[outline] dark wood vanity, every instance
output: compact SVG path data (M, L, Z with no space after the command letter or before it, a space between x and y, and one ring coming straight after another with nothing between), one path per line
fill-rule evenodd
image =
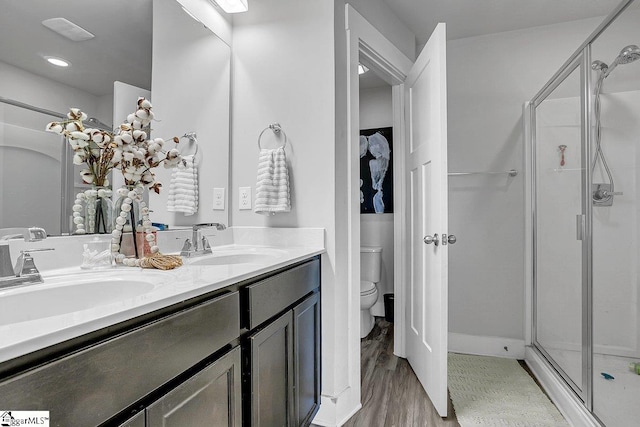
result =
M320 396L320 258L316 256L294 264L226 287L0 364L0 408L16 410L50 410L51 425L65 427L106 426L148 427L165 426L308 426L319 408Z

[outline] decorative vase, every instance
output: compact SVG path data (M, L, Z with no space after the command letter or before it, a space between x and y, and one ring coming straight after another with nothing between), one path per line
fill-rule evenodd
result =
M155 234L150 227L150 222L148 219L148 209L142 199L143 186L126 185L116 191L118 197L114 205L114 231L112 234L115 239L112 243L117 243L119 253L128 257L141 258L151 254L151 242L155 242ZM153 234L153 238L147 236L149 233ZM145 215L147 219L145 222Z
M74 202L73 211L73 221L76 227L75 234L108 234L112 232L113 228L113 203L111 197L113 193L109 187L101 187L95 186L77 194Z

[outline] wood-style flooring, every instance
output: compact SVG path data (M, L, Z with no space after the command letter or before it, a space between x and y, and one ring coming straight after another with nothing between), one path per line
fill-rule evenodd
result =
M361 341L361 371L362 379L361 384L362 408L344 426L351 427L444 427L459 426L449 397L448 418L444 419L440 417L418 380L406 359L396 357L393 353L393 324L379 317L371 333Z

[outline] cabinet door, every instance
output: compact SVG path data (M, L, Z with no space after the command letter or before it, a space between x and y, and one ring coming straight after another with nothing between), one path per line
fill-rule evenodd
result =
M120 427L145 427L145 412L140 412L132 417L122 424L121 423Z
M167 394L147 408L147 427L199 427L222 426L241 427L241 367L240 348L236 347L212 364Z
M318 409L320 400L320 293L315 293L293 309L294 355L294 402L295 426L308 426Z
M250 337L249 341L251 360L251 427L284 427L293 425L293 349L292 312L289 311L266 327Z

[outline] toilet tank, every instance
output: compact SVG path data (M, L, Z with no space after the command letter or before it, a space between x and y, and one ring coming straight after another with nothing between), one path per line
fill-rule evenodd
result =
M361 274L360 281L367 281L377 283L380 281L381 271L381 256L382 248L373 246L361 246L360 254L361 262L360 270Z

